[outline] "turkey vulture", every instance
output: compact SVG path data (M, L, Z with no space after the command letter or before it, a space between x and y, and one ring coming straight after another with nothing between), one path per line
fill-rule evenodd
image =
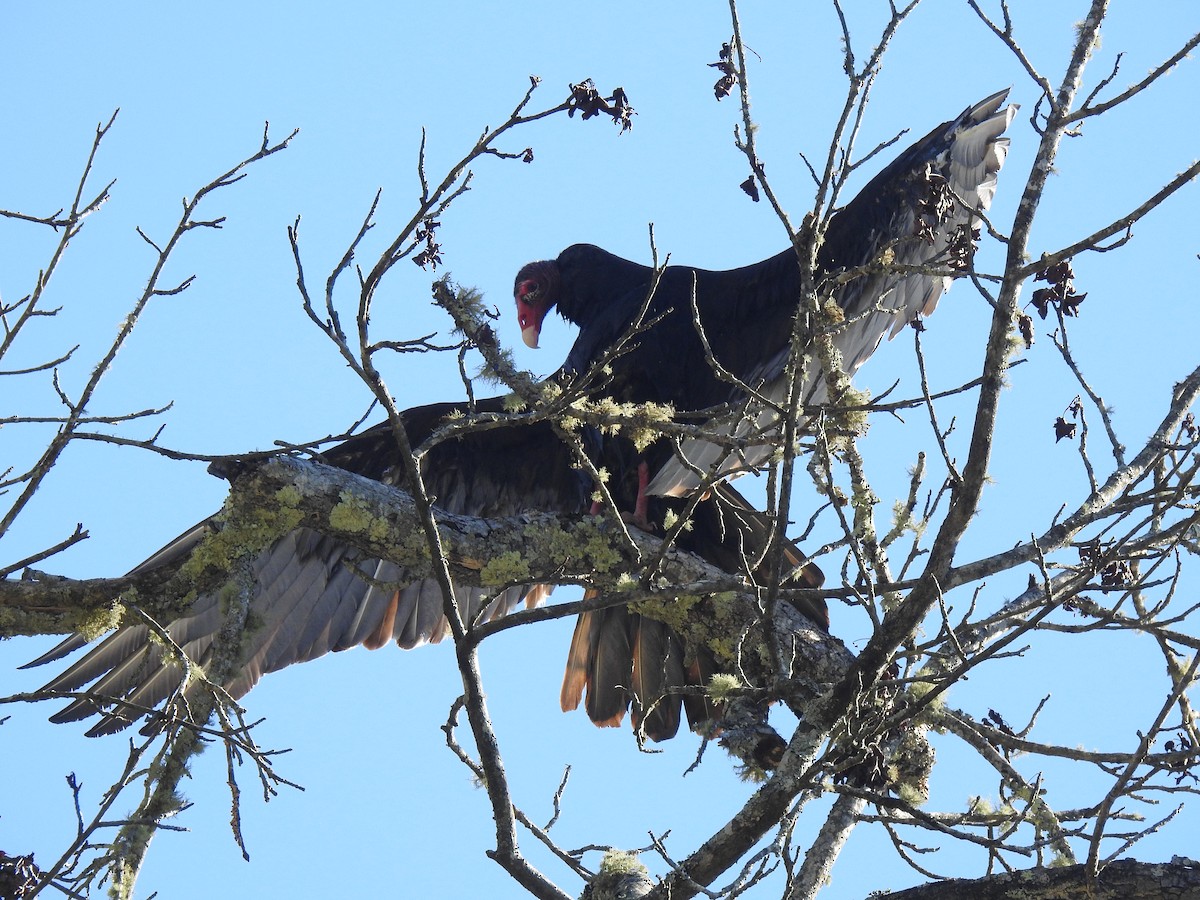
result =
M256 589L251 611L255 625L244 634L240 667L223 686L234 701L247 693L264 674L358 644L374 649L395 640L404 649L443 639L448 632L441 589L433 579L413 581L394 563L366 558L353 547L308 528L297 528L275 541L254 562ZM545 421L472 431L434 445L421 458L426 489L438 508L453 513L494 518L532 510L585 514L590 508L591 483L573 464L572 453ZM585 614L572 645L567 681L579 694L587 687L589 714L600 724L616 724L636 693L653 711L645 717L645 732L657 740L674 734L679 722L679 695L659 696L683 684L698 684L715 670L708 655L686 654L681 638L661 623L615 608ZM43 688L72 691L90 684L93 696L116 699L108 705L79 699L51 717L54 722L67 722L102 714L88 735L117 732L172 694L183 680L179 665L167 661L143 623L122 626ZM753 557L765 544L762 517L731 490L700 505L693 528L684 534L679 545L737 574L742 552ZM403 488L406 473L387 422L322 453L322 460L345 470ZM166 630L191 661L206 666L223 619L218 590L199 596L185 615L167 624ZM456 598L466 622L503 616L522 603L539 604L550 591L545 585L524 585L501 590L456 585ZM443 403L406 410L401 416L413 447L419 447L450 415L465 412L464 404ZM218 522L215 517L198 524L133 571L143 571L183 559ZM59 660L86 644L78 634L67 639L28 666ZM791 549L801 584L819 585L820 572ZM620 465L621 444L602 451L595 434L587 435L589 452L605 453L608 466ZM827 629L826 605L818 600L799 605L802 612ZM476 402L476 412L503 413L503 397ZM693 702L688 711L693 724L712 714ZM614 490L629 479L617 477ZM617 493L621 504L634 500Z
M691 438L682 443L683 458L702 472L737 472L764 463L777 440L778 416L713 370L693 320L693 292L700 322L717 361L725 371L777 404L786 397L785 365L801 289L801 270L793 247L759 263L723 272L679 266L665 268L641 319L637 319L650 293L653 270L588 244L575 244L554 259L526 264L516 275L514 292L523 339L536 348L543 318L552 307L580 330L562 371L567 375L585 374L635 323L643 326L618 357L609 361L603 390L621 401L667 403L680 412L732 405L734 411L711 424L719 433L765 437L733 455L716 443ZM832 334L846 374L853 374L877 348L885 334L894 335L919 314L929 315L957 270L965 267L973 247L976 209L988 209L1009 142L1003 135L1017 107L1002 107L1007 90L982 100L920 139L874 177L855 198L830 218L814 274L817 290L836 299L843 321ZM702 477L675 456L660 452L648 490L655 495L683 495L699 485ZM827 400L825 380L814 364L809 370L799 399L806 405ZM914 266L932 267L938 275L904 271Z

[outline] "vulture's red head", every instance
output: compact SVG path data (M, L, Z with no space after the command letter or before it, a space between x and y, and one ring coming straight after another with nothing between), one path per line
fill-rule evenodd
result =
M557 263L551 260L528 263L520 269L515 279L514 290L519 325L524 343L531 348L537 348L543 320L548 312L559 300L560 279Z

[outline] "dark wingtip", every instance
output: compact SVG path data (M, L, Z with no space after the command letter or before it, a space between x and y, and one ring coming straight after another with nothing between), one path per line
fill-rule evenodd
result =
M19 670L31 669L63 658L89 642L78 635L72 635L61 642L37 658L18 667Z

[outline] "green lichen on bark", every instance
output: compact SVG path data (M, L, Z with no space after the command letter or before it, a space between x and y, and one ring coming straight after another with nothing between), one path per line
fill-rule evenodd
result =
M126 603L135 604L138 596L136 591L130 590L114 601L112 605L105 608L96 610L82 617L76 624L76 631L89 642L93 641L105 634L118 628L122 623L125 613Z
M766 645L760 642L752 642L748 645L743 639L741 628L731 625L740 611L736 608L741 602L740 595L732 591L717 593L708 598L712 609L713 617L712 633L706 644L718 658L726 660L735 660L740 652L744 654L748 646L758 648L762 663L769 664L769 655Z
M640 600L629 605L631 610L654 620L663 622L684 637L691 646L704 645L720 660L730 661L745 653L747 647L741 640L741 627L732 623L737 619L735 606L739 596L736 592L726 591L708 595L668 595ZM706 604L706 615L702 617L693 613L701 603ZM764 646L762 662L768 662Z
M512 584L518 584L530 580L530 569L528 561L524 558L520 552L514 550L495 556L484 565L480 572L481 585L491 587Z
M888 767L889 786L901 800L915 807L919 807L929 800L929 780L936 758L935 752L926 735L924 727L917 727L905 733L900 741L892 762Z
M380 542L386 540L389 530L389 524L386 519L377 515L371 506L346 490L339 495L339 501L331 510L329 516L329 525L338 530L358 534L363 534L373 541Z
M694 595L673 595L643 600L630 604L630 610L666 624L677 632L684 633L688 624L690 611L701 602L701 597Z
M577 571L586 570L602 576L614 576L619 578L627 573L628 567L624 555L613 546L611 530L605 527L603 518L593 517L564 527L532 525L526 529L524 535L529 557L538 559L551 567Z
M385 555L388 560L414 573L423 572L428 568L431 557L428 541L423 532L419 530L408 533L398 543L391 540L394 525L385 514L378 513L376 507L344 490L339 496L339 501L330 512L329 525L334 529L352 534L361 534L374 543L386 547ZM453 546L444 538L443 551L453 556Z
M5 637L59 634L74 630L73 620L68 620L64 625L64 616L59 612L28 611L14 607L0 606L0 634Z
M299 505L300 494L291 486L275 491L273 504L241 500L236 492L229 497L223 510L215 519L222 524L219 529L211 529L201 541L181 568L181 574L195 581L211 570L229 572L240 558L260 551L299 525L303 518Z
M45 608L24 609L17 603L11 606L0 604L0 635L7 637L78 633L91 643L125 623L126 608L141 602L137 590L130 588L116 595L99 589L87 592L76 601L70 599L56 600ZM194 590L176 594L152 593L144 607L156 612L159 607L165 607L170 615L188 607L194 598Z

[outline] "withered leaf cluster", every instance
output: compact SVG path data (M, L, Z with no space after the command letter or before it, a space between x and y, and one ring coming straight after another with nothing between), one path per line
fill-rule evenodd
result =
M946 178L933 170L931 166L927 166L916 180L916 203L917 213L915 227L916 235L927 243L933 243L941 225L953 210L956 201Z
M568 116L573 117L576 111L580 111L582 120L586 120L602 113L610 116L622 133L632 128L632 117L635 113L622 87L616 87L608 98L603 98L596 88L594 82L589 78L579 83L569 85L571 95L568 101Z
M0 900L17 900L32 895L41 877L42 873L34 864L33 854L13 857L0 850Z
M709 63L709 67L717 68L721 75L714 85L714 97L719 101L730 95L733 89L738 83L738 77L732 61L732 49L730 41L722 44L717 62Z
M1054 424L1055 439L1056 443L1065 438L1072 439L1076 436L1077 422L1083 413L1082 398L1077 394L1063 414L1057 418ZM1070 420L1066 417L1070 415Z
M1056 443L1064 438L1073 439L1076 433L1077 427L1076 423L1067 421L1064 417L1060 416L1055 421L1054 428Z
M1131 565L1128 559L1120 559L1105 561L1108 550L1107 546L1097 541L1079 546L1079 553L1081 562L1097 571L1100 577L1101 586L1107 588L1125 588L1134 582L1134 576Z
M1018 329L1027 349L1031 349L1035 341L1034 337L1033 322L1032 318L1028 314L1020 313L1017 318Z
M1185 778L1189 778L1194 782L1200 781L1193 770L1200 762L1200 755L1185 731L1181 729L1177 734L1179 743L1177 746L1175 740L1169 740L1164 743L1164 750L1168 753L1174 753L1179 752L1188 754L1188 758L1168 763L1166 768L1175 774L1176 785L1181 784Z
M953 214L958 201L944 176L927 166L915 181L917 213L914 224L915 235L927 244L933 244L948 218ZM950 232L947 246L944 252L944 263L949 269L962 271L970 267L981 231L972 224L964 222Z
M952 270L966 271L970 266L981 235L980 229L967 223L963 223L953 230L950 236L950 240L945 252L947 266Z
M984 720L984 723L1011 737L1016 737L1014 730L1009 726L998 712L989 708L988 713Z
M1200 427L1197 426L1194 415L1190 413L1185 416L1181 426L1181 430L1190 440L1195 440L1200 432Z
M422 226L417 229L415 238L419 241L424 240L427 244L421 251L413 256L413 262L424 270L429 265L435 272L438 265L442 264L442 259L440 255L440 246L435 237L435 230L440 225L439 221L432 219L426 219Z
M1070 260L1064 260L1039 271L1035 276L1035 281L1044 281L1049 283L1050 287L1038 289L1032 295L1031 302L1041 318L1045 319L1052 305L1064 316L1078 316L1078 308L1086 297L1086 293L1080 294L1075 292L1073 282L1074 275Z

